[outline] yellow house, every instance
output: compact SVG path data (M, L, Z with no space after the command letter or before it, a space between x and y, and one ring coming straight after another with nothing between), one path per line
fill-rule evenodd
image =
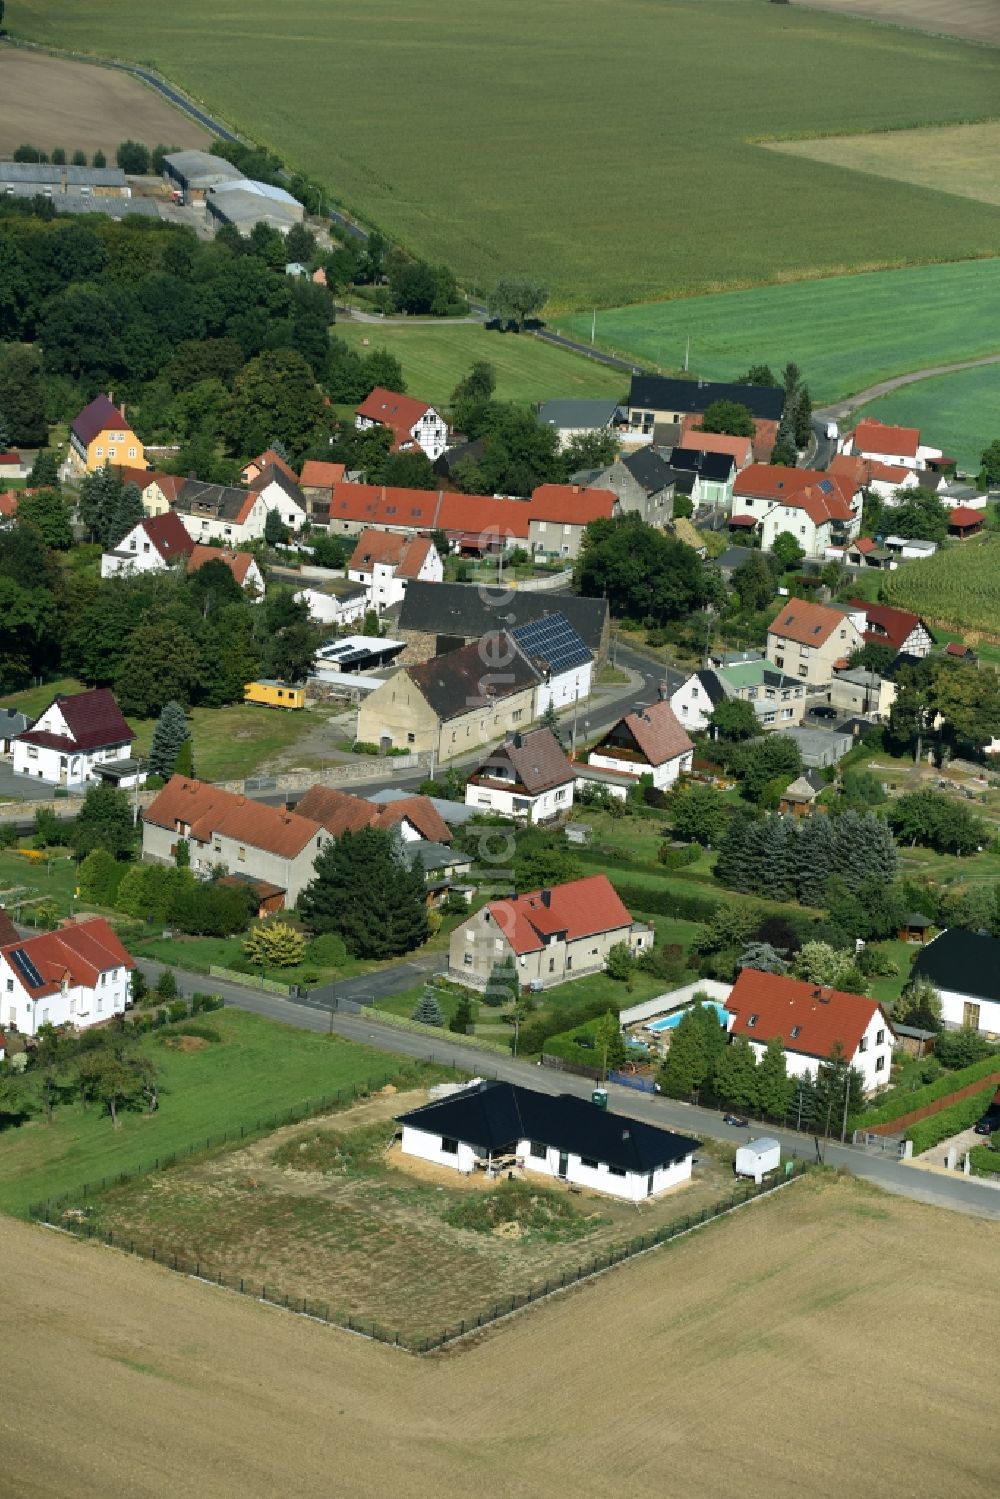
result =
M262 679L245 684L245 703L287 709L301 709L305 707L306 689L304 685L289 684L275 679Z
M70 462L78 472L92 472L110 464L117 467L145 470L147 466L142 443L126 422L125 414L114 405L109 396L101 394L82 410L72 424L70 435Z

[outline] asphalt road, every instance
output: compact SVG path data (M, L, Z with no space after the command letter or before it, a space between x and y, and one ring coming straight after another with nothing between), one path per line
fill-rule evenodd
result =
M369 996L378 998L412 986L438 967L444 956L400 963L380 972L314 992L309 1001L292 1002L263 991L174 969L181 992L188 993L210 986L231 1005L301 1029L337 1035L399 1054L453 1066L470 1074L520 1083L550 1094L569 1093L588 1098L593 1086L588 1080L503 1055L463 1046L459 1039L443 1032L440 1038L409 1032L370 1019L333 1010L331 989L340 997L360 1001ZM883 1189L933 1206L1000 1221L1000 1190L958 1173L946 1176L901 1163L896 1156L768 1126L755 1127L746 1132L725 1126L720 1113L609 1083L611 1106L620 1113L686 1134L735 1142L763 1132L780 1140L784 1154L841 1167ZM148 980L155 981L161 966L142 959L139 964Z

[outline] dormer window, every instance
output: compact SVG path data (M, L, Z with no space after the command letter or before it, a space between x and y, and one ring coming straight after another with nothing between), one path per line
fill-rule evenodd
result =
M758 1021L759 1016L755 1013L747 1017L747 1025L748 1029L755 1027Z
M801 1033L801 1028L798 1024L791 1028L790 1035L790 1039L796 1039Z

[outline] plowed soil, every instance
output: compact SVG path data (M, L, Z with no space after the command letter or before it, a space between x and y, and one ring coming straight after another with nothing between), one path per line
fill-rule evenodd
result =
M797 4L833 12L851 14L954 37L1000 45L1000 9L995 0L794 0Z
M844 1179L803 1182L692 1236L501 1324L477 1343L421 1360L184 1278L128 1256L9 1220L0 1220L0 1261L6 1268L0 1358L0 1494L25 1499L259 1499L289 1496L420 1499L472 1492L519 1499L567 1495L667 1499L823 1499L863 1493L886 1499L978 1499L996 1493L995 1389L1000 1341L1000 1303L992 1292L1000 1240L998 1226L877 1194Z

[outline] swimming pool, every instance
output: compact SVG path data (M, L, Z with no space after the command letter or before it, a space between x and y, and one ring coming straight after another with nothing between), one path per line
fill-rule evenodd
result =
M656 1034L675 1028L679 1025L682 1018L693 1006L688 1006L649 1023L644 1027L647 1031ZM721 1026L728 1026L729 1015L725 1008L714 1001L704 1002L703 1007L714 1010Z

